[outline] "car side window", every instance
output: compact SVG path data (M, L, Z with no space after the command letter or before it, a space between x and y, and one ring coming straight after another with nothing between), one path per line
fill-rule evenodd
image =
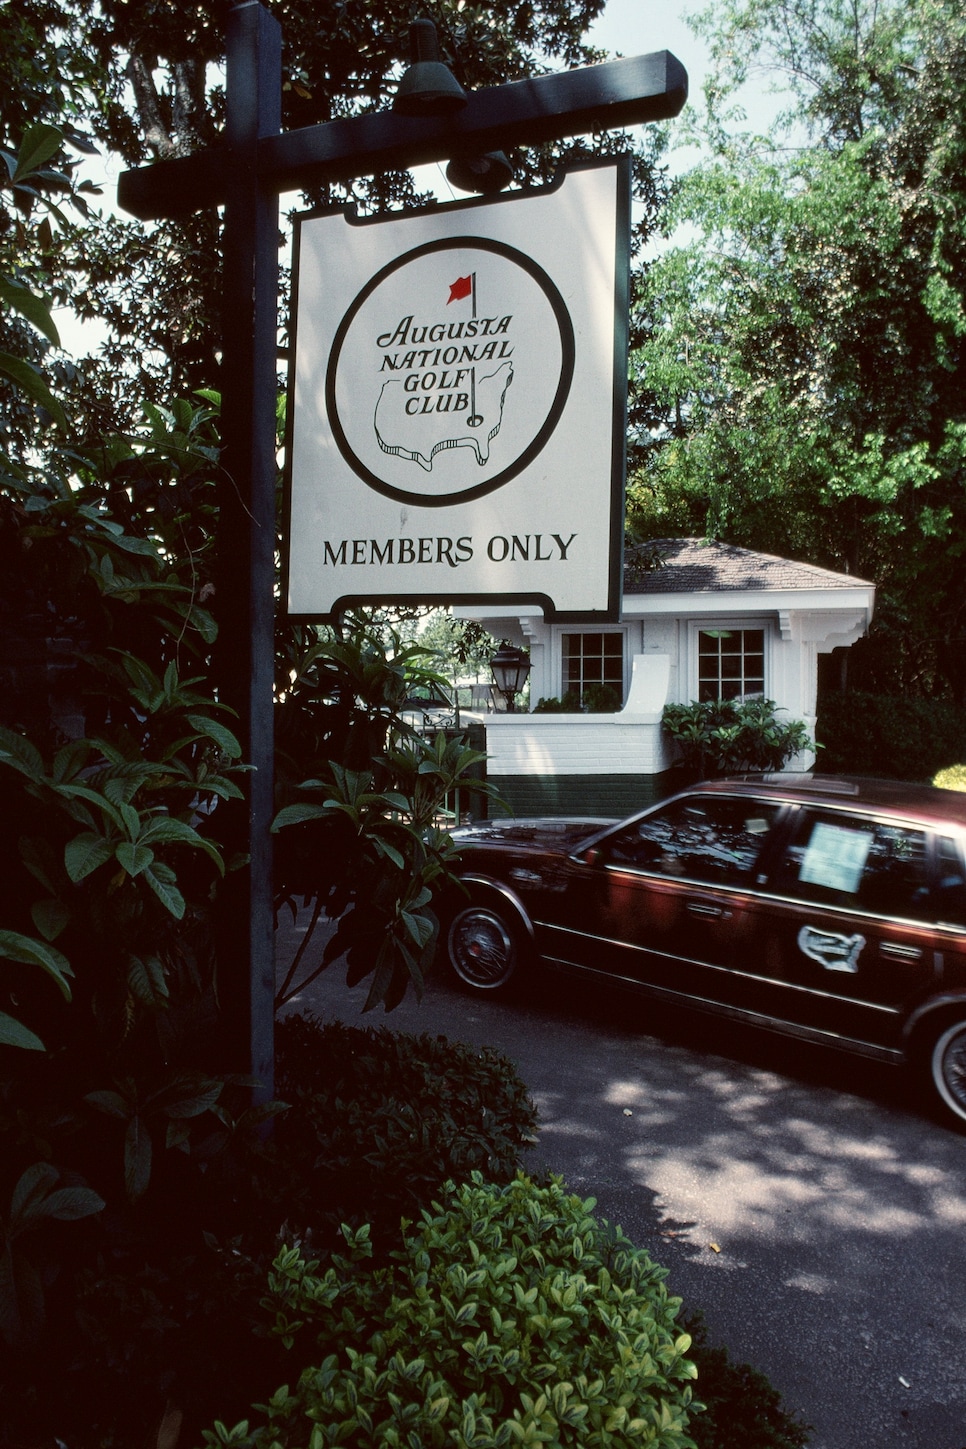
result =
M854 907L874 914L928 920L934 912L929 889L928 846L926 831L902 825L850 817L839 813L802 810L771 885L780 892L818 903Z
M950 924L966 926L966 875L961 847L954 838L941 836L937 841L938 879L936 888L935 919Z
M727 798L710 797L685 799L623 827L606 841L604 855L607 864L672 877L682 877L708 883L741 886L754 883L756 865L780 805L741 797Z

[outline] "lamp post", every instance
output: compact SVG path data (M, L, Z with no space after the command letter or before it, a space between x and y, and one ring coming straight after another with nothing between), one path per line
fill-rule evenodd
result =
M506 702L507 712L515 712L515 696L524 688L531 666L529 655L519 648L511 645L502 645L490 661L490 665L496 688L503 696Z
M219 555L223 561L218 588L220 698L236 710L241 747L252 772L247 799L235 813L230 852L243 863L232 875L219 916L217 946L225 1066L258 1079L257 1096L272 1093L274 1046L274 944L270 830L273 813L273 636L276 451L276 376L279 194L454 158L480 192L499 188L504 169L499 151L670 118L680 111L687 97L687 72L667 50L464 93L437 60L432 27L420 21L413 36L413 62L399 107L287 132L280 131L282 76L280 26L258 0L236 0L227 15L226 132L218 146L120 173L119 206L144 221L186 216L197 210L225 206L223 438Z

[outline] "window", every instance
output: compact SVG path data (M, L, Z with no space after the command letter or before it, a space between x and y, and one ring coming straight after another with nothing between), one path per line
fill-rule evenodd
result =
M624 694L624 635L618 632L564 633L562 639L563 693L576 692L582 705L588 705L592 708L617 711L622 707Z
M682 801L622 828L607 842L607 863L702 882L740 887L754 884L756 864L780 808L777 803L738 798Z
M834 813L803 811L778 869L775 886L781 892L812 902L848 906L882 916L929 919L932 909L928 884L927 838L924 831L896 824L881 823Z
M938 844L938 855L939 877L937 885L935 914L941 921L966 927L966 874L962 858L955 839L940 837Z
M765 695L764 666L764 629L752 629L701 629L698 634L698 699L701 703Z

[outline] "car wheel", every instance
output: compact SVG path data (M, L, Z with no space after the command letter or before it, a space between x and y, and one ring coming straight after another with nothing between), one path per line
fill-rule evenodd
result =
M521 952L521 928L495 906L473 903L458 911L451 920L447 936L447 954L451 967L464 984L477 990L498 990L506 986L518 968Z
M966 1019L958 1019L945 1027L935 1039L929 1060L933 1086L945 1105L962 1124L966 1124Z

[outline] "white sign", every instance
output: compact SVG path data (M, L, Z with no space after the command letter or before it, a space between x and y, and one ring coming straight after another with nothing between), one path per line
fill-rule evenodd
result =
M361 223L346 209L300 218L297 232L295 330L289 399L287 561L287 605L290 616L319 619L357 602L517 602L559 617L618 617L623 517L629 226L629 164L623 157L571 171L555 186L494 201L465 203Z

